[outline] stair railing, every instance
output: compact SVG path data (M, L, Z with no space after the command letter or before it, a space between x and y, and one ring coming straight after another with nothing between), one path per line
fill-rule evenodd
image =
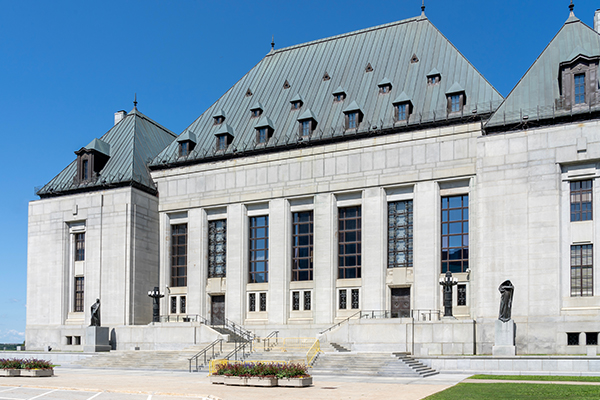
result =
M306 365L308 366L312 366L312 363L315 361L316 357L321 350L320 349L320 343L318 339L317 339L308 351L306 355Z
M269 335L262 339L263 341L263 349L264 351L268 351L270 350L272 346L274 346L278 344L278 335L279 331L274 331L269 334ZM273 339L275 343L272 345L270 344Z
M218 344L219 348L219 355L222 351L223 339L217 339L214 341L192 357L188 359L189 363L189 372L192 372L192 362L195 361L195 372L199 372L198 365L198 359L202 356L204 357L204 361L203 365L207 365L207 356L211 351L210 355L209 360L215 358L215 348Z
M250 341L254 340L254 336L255 336L251 331L243 329L243 327L230 320L226 318L225 321L225 327L244 339L245 340Z
M361 311L359 311L343 320L320 332L318 333L323 334L325 334L324 333L332 330L347 322L351 319L361 314Z
M180 315L175 314L171 315L164 315L160 316L160 322L199 322L203 324L208 325L208 320L200 315Z
M233 356L236 361L240 361L244 359L247 353L248 354L252 351L251 344L252 346L252 341L245 341L243 342L237 342L236 341L234 350L233 350L223 358L230 361ZM247 346L250 346L250 350L249 352L245 351Z

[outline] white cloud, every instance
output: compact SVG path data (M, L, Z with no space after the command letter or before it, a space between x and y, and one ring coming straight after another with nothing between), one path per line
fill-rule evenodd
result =
M24 339L25 333L12 329L8 329L10 330L0 330L0 343L22 343Z

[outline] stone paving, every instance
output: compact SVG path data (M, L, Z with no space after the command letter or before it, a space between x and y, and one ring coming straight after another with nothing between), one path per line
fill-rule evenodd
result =
M452 374L441 374L426 378L408 378L317 375L313 377L313 386L305 388L278 388L242 387L218 385L211 384L205 373L195 373L164 371L56 368L54 377L47 378L5 377L0 378L0 400L93 400L179 400L183 399L220 400L243 400L284 399L288 400L303 399L403 399L410 400L423 398L452 386L468 377L468 375Z

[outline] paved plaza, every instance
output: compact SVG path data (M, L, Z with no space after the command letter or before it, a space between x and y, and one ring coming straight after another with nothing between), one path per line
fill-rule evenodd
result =
M441 374L426 378L406 378L334 376L314 376L313 386L305 388L279 388L241 387L217 385L211 384L205 373L196 373L160 371L55 368L55 377L47 378L0 378L0 400L50 400L165 400L198 399L214 400L253 399L387 399L420 399L445 389L465 379L469 375L453 374Z

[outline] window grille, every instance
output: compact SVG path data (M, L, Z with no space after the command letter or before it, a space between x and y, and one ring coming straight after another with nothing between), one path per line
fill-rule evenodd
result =
M263 312L267 310L267 303L266 299L267 297L266 293L262 292L264 293L259 293L259 310Z
M575 181L570 183L570 192L571 214L571 221L583 221L592 220L592 198L593 180L583 180L581 181Z
M359 289L352 289L351 292L351 308L354 309L359 309Z
M187 224L180 224L176 225L171 225L171 287L178 287L187 286Z
M593 296L593 247L590 243L589 245L571 245L571 296Z
M303 296L304 294L304 302L303 307L305 311L311 310L311 292L309 291L304 291Z
M296 311L300 309L300 294L298 291L294 291L293 293L292 291L292 310Z
M252 312L256 311L256 294L254 293L249 293L249 311Z
M338 279L361 278L361 206L340 208L338 222Z
M347 293L346 289L342 289L340 290L339 291L339 309L346 309L347 307Z
M75 280L75 291L74 308L74 312L84 312L84 277L76 277Z
M75 261L84 261L85 259L85 233L75 233Z
M413 267L413 200L393 202L388 203L388 268L409 267Z
M222 277L226 277L226 231L227 227L226 220L218 220L214 221L209 221L208 233L208 264L209 268L208 275L209 278Z
M441 254L442 264L441 273L449 271L453 273L464 272L469 268L469 249L468 242L469 224L468 195L458 195L460 196L442 197L441 233L442 245Z

